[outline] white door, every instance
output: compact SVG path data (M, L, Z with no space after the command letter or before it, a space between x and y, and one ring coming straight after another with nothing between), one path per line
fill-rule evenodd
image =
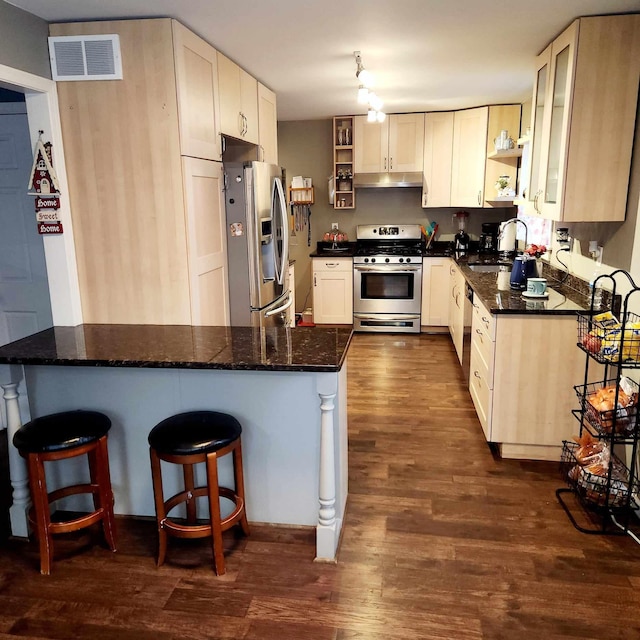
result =
M0 345L17 339L52 326L52 316L43 241L37 230L34 206L34 197L27 195L27 187L33 159L25 103L0 103Z

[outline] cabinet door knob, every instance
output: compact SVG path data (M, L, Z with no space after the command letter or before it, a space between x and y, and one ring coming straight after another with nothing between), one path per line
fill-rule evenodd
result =
M481 189L478 193L478 205L481 205L482 203L482 191Z
M393 170L393 159L394 158L390 157L390 170Z

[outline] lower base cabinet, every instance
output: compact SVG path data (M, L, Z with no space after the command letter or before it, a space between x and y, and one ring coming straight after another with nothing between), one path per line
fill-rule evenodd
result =
M465 278L456 263L452 260L449 261L449 310L448 325L452 340L459 360L462 365L463 358L463 347L465 316Z
M477 297L474 302L469 390L487 441L498 444L502 457L559 461L563 439L571 439L579 426L570 411L576 407L576 399L571 392L572 387L582 381L584 374L584 363L579 350L575 348L577 329L576 316L512 315L491 315ZM603 372L594 370L595 379Z
M423 258L422 291L421 323L422 327L449 327L449 287L451 258Z
M313 316L315 324L353 324L353 264L351 258L335 258L329 259L316 258L312 259L313 267Z

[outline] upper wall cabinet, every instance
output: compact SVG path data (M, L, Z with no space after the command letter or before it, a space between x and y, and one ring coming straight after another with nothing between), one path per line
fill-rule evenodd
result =
M355 173L395 173L423 171L424 114L392 114L382 123L369 123L366 116L355 116L354 121Z
M262 161L278 165L277 121L277 113L276 94L261 83L258 83L258 109L260 156Z
M458 207L482 207L484 203L485 177L485 165L487 152L488 106L455 112L454 116L451 191L451 206Z
M424 159L424 173L422 207L483 207L508 206L512 203L496 199L495 184L499 176L509 175L515 188L518 169L518 149L508 153L495 153L494 138L499 137L501 130L507 130L512 138L517 138L520 127L521 105L500 105L454 112L425 113Z
M173 21L172 25L180 134L181 155L212 160L221 160L221 141L218 128L219 118L217 58L216 51L213 47L177 22Z
M572 23L538 58L534 87L531 129L533 135L531 164L526 206L528 213L555 220L569 221L622 221L625 215L640 73L640 15L615 15L581 18Z
M424 147L424 171L422 207L451 207L451 179L453 140L454 112L435 112L425 114Z
M255 144L259 144L258 105L258 85L257 80L224 55L218 52L217 60L218 66L218 78L220 93L220 129L221 133Z

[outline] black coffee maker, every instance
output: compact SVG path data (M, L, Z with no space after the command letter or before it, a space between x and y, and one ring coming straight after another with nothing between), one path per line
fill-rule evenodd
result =
M494 254L498 252L498 239L500 223L488 222L490 223L482 223L482 229L479 242L479 252L486 254Z

